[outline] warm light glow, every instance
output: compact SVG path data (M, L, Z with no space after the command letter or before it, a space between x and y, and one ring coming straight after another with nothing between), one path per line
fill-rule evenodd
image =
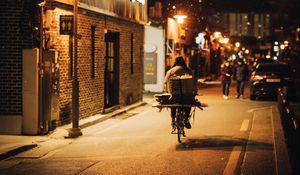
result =
M269 55L267 55L266 58L269 59L272 57Z
M233 60L236 60L236 55L233 54L232 57Z
M285 45L283 44L281 44L280 47L281 50L284 50L285 49Z
M175 15L174 17L180 25L181 24L183 23L185 18L187 18L187 16L185 15Z
M137 1L138 2L144 5L145 4L145 0L131 0L132 3L133 1L133 3Z
M235 45L235 47L240 47L240 42L236 42Z
M284 41L284 45L287 47L289 43L288 41Z
M273 43L276 45L280 44L276 41Z
M229 42L229 38L223 38L219 41L224 44L228 44Z
M245 51L246 54L249 54L249 50L247 48Z
M214 32L214 38L217 38L215 39L221 38L221 32Z

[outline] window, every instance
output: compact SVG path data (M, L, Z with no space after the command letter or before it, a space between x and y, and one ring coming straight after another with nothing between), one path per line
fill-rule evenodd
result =
M91 26L91 78L94 78L95 76L95 32L96 26Z
M134 40L134 36L132 32L131 34L131 46L130 61L130 66L131 74L135 73L134 72L134 61L133 48L134 50L133 46Z

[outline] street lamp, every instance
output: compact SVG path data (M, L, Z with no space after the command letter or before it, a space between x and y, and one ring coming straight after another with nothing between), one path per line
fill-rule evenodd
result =
M219 41L223 44L228 44L229 42L229 38L223 38Z
M185 18L187 18L187 16L185 15L175 15L174 17L180 25L181 24L183 23Z
M213 36L214 36L215 39L220 39L222 36L221 32L214 32Z
M78 47L77 29L78 27L78 0L74 0L74 5L73 10L74 18L73 25L74 25L73 29L74 49L74 75L72 87L73 87L72 92L72 106L73 116L72 123L72 127L69 131L69 137L74 138L82 135L81 129L79 127L79 84L77 74L77 67L78 51L77 53Z
M177 20L179 32L179 41L181 41L180 43L183 41L181 40L185 38L182 38L186 35L185 34L181 35L183 34L181 33L186 31L182 30L182 26L181 26L183 23L185 18L186 20L187 16L186 15L182 15L180 12L176 15L174 15L174 18ZM181 45L180 47L180 53L181 51Z

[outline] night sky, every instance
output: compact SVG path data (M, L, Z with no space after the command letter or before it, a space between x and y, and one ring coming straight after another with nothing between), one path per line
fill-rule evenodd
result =
M300 20L300 0L288 0L290 1L282 0L148 0L149 5L153 5L157 1L162 1L164 8L169 8L175 5L177 7L184 11L191 11L195 13L200 13L199 8L202 7L201 11L209 10L214 9L220 11L227 11L250 12L260 12L279 13L283 13L287 14L296 20Z

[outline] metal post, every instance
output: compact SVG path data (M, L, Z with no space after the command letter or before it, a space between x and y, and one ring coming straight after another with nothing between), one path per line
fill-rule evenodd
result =
M43 52L44 42L43 44L44 38L43 34L44 29L43 25L44 21L43 17L45 2L46 4L45 0L43 0L38 4L40 8L40 34L39 32L40 37L39 54L39 74L38 85L39 83L38 90L38 111L39 115L38 120L39 129L39 133L43 133L43 135L46 131L46 128L44 115L43 90L43 80L44 74L43 63L44 65L43 58Z
M77 75L77 52L78 42L77 37L78 17L78 0L74 0L74 9L73 15L74 13L73 29L74 49L74 71L72 95L72 108L73 114L72 123L72 127L69 131L69 137L74 138L82 135L81 129L79 127L79 83Z

